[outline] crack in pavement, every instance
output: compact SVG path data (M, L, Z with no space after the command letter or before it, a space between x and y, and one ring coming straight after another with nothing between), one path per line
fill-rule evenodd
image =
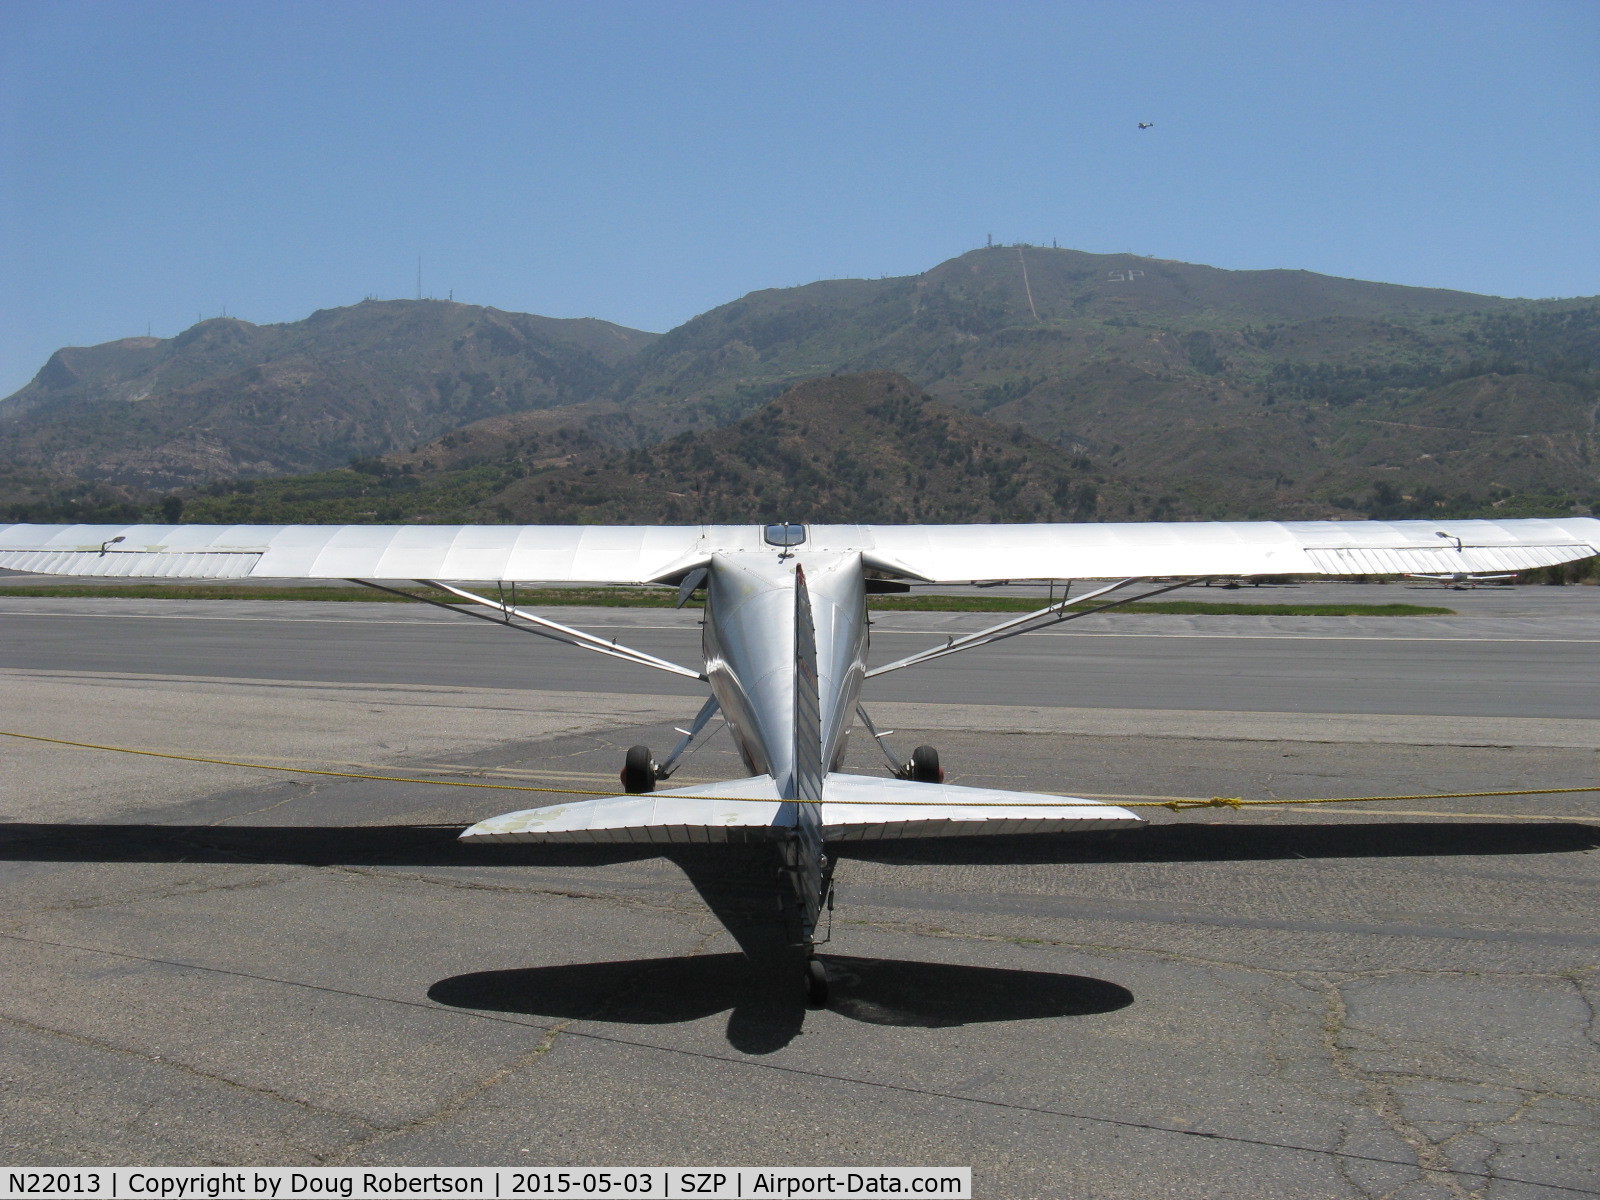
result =
M207 827L216 828L226 828L229 822L270 812L296 801L314 797L319 791L320 781L312 780L287 780L278 785L288 788L290 794L278 801L247 812L232 814L209 823Z
M1330 979L1322 978L1326 1007L1323 1025L1323 1041L1329 1060L1337 1074L1360 1085L1366 1100L1366 1107L1412 1150L1422 1179L1441 1187L1460 1200L1479 1200L1483 1193L1462 1186L1444 1150L1404 1115L1400 1101L1392 1089L1383 1086L1358 1067L1341 1041L1350 1015L1339 984ZM1349 1130L1341 1130L1344 1143L1348 1142ZM1345 1174L1352 1186L1362 1186Z
M357 881L383 886L393 882L415 883L448 890L476 891L525 896L543 896L579 900L591 900L631 908L642 908L668 912L675 911L676 906L609 892L591 892L569 887L508 885L436 877L381 867L354 867L335 864L311 869L348 876Z
M282 1102L310 1113L372 1128L372 1122L358 1116L318 1105L308 1100L268 1087L248 1083L183 1062L137 1050L77 1032L50 1027L10 1014L0 1014L0 1022L24 1030L128 1058L193 1078L230 1087L246 1093ZM157 962L165 960L143 960Z
M354 1155L404 1135L426 1129L462 1111L473 1099L499 1085L525 1069L536 1064L550 1052L561 1033L574 1022L574 1018L558 1022L544 1029L544 1035L533 1048L520 1055L512 1062L471 1083L446 1100L435 1110L397 1126L377 1129L367 1137L356 1140L336 1154L329 1157L323 1165L338 1166L346 1164Z
M13 909L12 917L34 917L63 913L115 908L137 903L236 891L246 891L272 887L290 881L299 872L287 869L272 875L234 882L198 883L195 887L181 884L141 889L129 889L118 895L87 898L39 907ZM17 929L21 927L14 923L10 928Z
M1590 988L1585 986L1585 974L1592 981L1600 978L1600 966L1585 972L1576 972L1567 976L1576 992L1580 1001L1585 1007L1588 1014L1588 1020L1585 1026L1585 1037L1600 1049L1600 1005L1591 994Z
M1167 950L964 932L892 922L852 922L859 925L915 936L961 941L999 941L1080 951L1098 957L1143 957L1196 967L1211 973L1229 971L1300 984L1322 994L1328 1012L1322 1025L1324 1053L1336 1076L1359 1088L1364 1107L1416 1155L1414 1178L1379 1193L1352 1175L1352 1168L1366 1162L1400 1163L1340 1150L1340 1173L1351 1187L1378 1200L1398 1193L1420 1182L1437 1185L1459 1200L1480 1200L1486 1187L1510 1180L1496 1172L1495 1159L1513 1148L1496 1131L1520 1123L1541 1101L1558 1100L1593 1109L1596 1096L1482 1078L1360 1066L1339 1040L1348 1020L1342 989L1353 983L1406 977L1559 981L1575 988L1583 1000L1589 1017L1586 1035L1594 1040L1600 1016L1583 984L1600 976L1600 967L1586 971L1532 970L1489 971L1478 969L1396 967L1354 971L1315 971L1273 968ZM1495 1120L1458 1120L1456 1130L1435 1139L1406 1114L1407 1105L1428 1097L1421 1087L1459 1087L1517 1097L1510 1114ZM1293 1078L1284 1056L1269 1045L1263 1047L1274 1076L1287 1086L1334 1104L1350 1104L1350 1097L1318 1091L1313 1081ZM1261 995L1252 995L1219 979L1218 984L1232 997L1262 1010L1269 1024L1284 1007ZM1451 1150L1480 1158L1482 1171L1451 1164ZM1487 1076L1501 1068L1457 1048ZM1351 1130L1341 1128L1340 1146L1350 1146ZM1483 1187L1468 1187L1464 1179L1483 1179ZM1477 1147L1467 1144L1469 1134L1485 1143ZM1568 1127L1541 1118L1539 1125ZM1420 1094L1407 1097L1408 1086Z

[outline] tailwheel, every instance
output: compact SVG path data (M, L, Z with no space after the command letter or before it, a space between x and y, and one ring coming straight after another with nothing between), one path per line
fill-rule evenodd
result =
M621 783L625 791L632 794L647 793L654 790L657 777L656 763L649 748L643 745L635 745L627 751L624 765L620 774Z
M806 981L807 1006L813 1009L821 1009L826 1007L829 998L830 982L826 964L819 958L813 955L806 960Z
M930 783L944 783L945 774L940 764L939 752L931 746L923 745L914 749L911 760L905 767L905 777L915 782Z

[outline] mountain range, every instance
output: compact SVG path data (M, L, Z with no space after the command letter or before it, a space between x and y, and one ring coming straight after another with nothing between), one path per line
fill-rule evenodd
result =
M984 501L1001 510L1124 520L1128 512L1217 517L1561 511L1598 502L1596 416L1600 392L1600 298L1533 302L1334 278L1301 271L1230 271L1166 260L1025 246L977 249L910 278L830 281L751 293L659 336L594 320L557 320L439 301L371 301L274 327L208 320L172 339L133 339L57 352L29 385L0 403L0 496L16 514L108 503L138 504L177 488L196 512L212 485L322 472L359 459L382 463L378 478L422 480L513 462L524 473L466 507L533 520L586 510L599 519L691 519L840 492L909 515L976 510L979 494L940 470L896 474L874 428L932 422L975 461L1012 436L1029 480L1012 496ZM861 448L832 440L808 492L769 447L852 428ZM797 382L865 373L866 386L821 387L772 403ZM902 408L869 416L884 370ZM1094 506L1070 499L1079 483L1097 490ZM476 468L452 450L474 444ZM541 452L517 458L532 437Z

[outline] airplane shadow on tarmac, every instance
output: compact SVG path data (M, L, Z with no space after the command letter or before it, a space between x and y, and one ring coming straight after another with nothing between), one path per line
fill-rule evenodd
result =
M729 1009L728 1042L741 1053L762 1054L779 1050L800 1033L806 1011L798 972L769 973L743 954L723 954L525 968L467 974L440 981L429 990L429 998L446 1006L555 1018L626 1024L667 1024L699 1020ZM1133 993L1113 982L1063 974L823 954L831 979L829 1010L869 1024L941 1029L982 1022L1065 1017L1110 1012L1133 1003Z
M1122 830L969 838L839 843L830 848L841 858L886 863L985 864L1254 861L1291 858L1385 858L1582 852L1600 846L1600 823L1541 822L1532 817L1526 822L1452 820L1266 825L1237 821L1210 823L1174 822ZM0 861L135 863L243 861L301 865L590 867L676 855L672 846L575 844L470 846L457 841L460 826L420 825L354 826L275 826L59 823L0 821Z
M664 857L677 864L744 953L534 967L460 975L432 985L429 998L449 1007L627 1024L658 1024L697 1020L730 1009L727 1037L732 1047L752 1055L777 1051L799 1034L805 1015L800 964L778 905L776 850L771 846L521 845L465 846L457 841L458 828L437 826L270 827L0 822L0 861L123 863L203 862L381 866L582 868ZM1006 837L843 843L831 848L839 857L888 864L991 864L1226 861L1514 855L1586 851L1600 846L1600 828L1590 824L1378 821L1362 824L1166 823L1129 830ZM824 955L833 980L828 1008L845 1017L874 1024L935 1028L982 1022L1077 1016L1114 1011L1133 1002L1132 993L1109 981L1050 973Z

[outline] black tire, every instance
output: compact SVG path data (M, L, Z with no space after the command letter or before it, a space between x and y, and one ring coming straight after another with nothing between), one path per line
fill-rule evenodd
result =
M826 1007L829 999L830 983L828 972L825 964L820 958L812 957L807 960L806 969L806 991L808 1008L821 1009Z
M628 749L620 776L622 785L627 793L634 794L653 792L656 781L656 765L650 749L643 745L636 745Z
M943 783L946 776L941 766L938 750L930 746L923 745L914 748L909 766L909 778L913 781L925 783Z

